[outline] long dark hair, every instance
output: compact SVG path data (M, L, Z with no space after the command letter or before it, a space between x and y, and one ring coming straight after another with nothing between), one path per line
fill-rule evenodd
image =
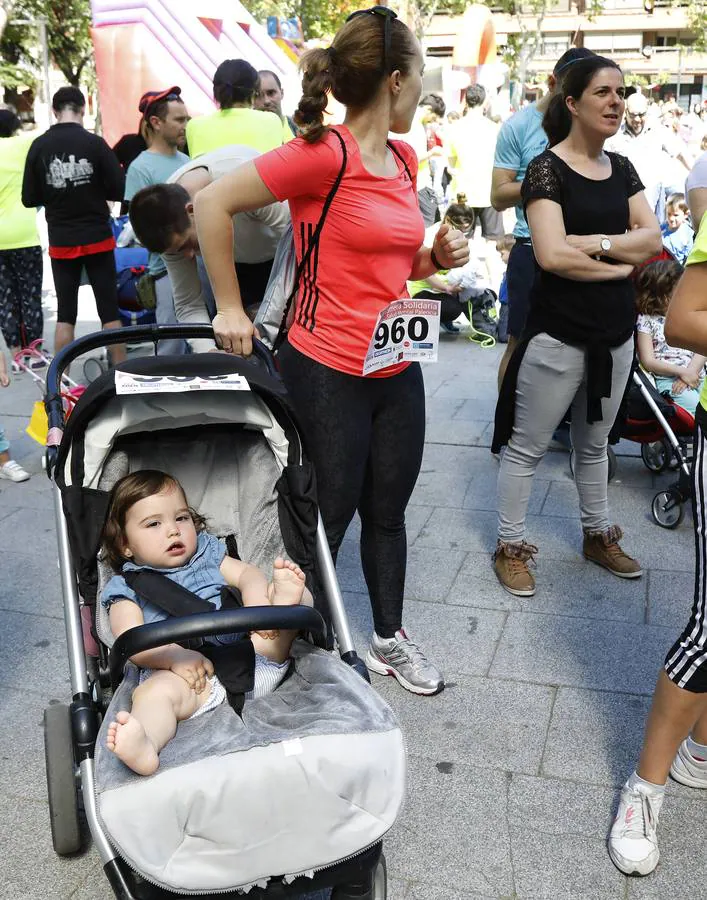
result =
M569 134L572 124L572 116L567 106L567 99L571 97L578 100L589 85L597 71L607 68L612 68L621 71L619 66L611 59L601 56L593 56L578 60L570 65L562 79L561 87L553 97L545 113L542 125L548 137L550 148L563 141Z
M300 63L303 94L293 120L303 131L303 137L309 142L314 142L324 135L323 114L327 106L329 92L345 107L363 109L372 102L384 78L397 69L406 76L417 53L417 43L411 31L398 18L390 21L390 48L387 71L383 71L382 62L384 58L384 19L378 15L361 15L347 22L337 33L330 48L315 48L305 53Z

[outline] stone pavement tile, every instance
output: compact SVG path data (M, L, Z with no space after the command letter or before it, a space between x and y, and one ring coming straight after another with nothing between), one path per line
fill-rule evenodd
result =
M644 694L652 694L657 672L667 649L674 638L674 630L638 624L585 619L527 613L509 613L489 676L523 681Z
M707 844L704 837L707 832L707 805L681 797L668 796L663 804L658 832L660 855L660 862L655 872L644 878L629 878L628 895L629 900L691 900L707 895Z
M543 778L513 775L509 786L507 811L510 833L517 900L622 900L625 896L625 878L613 866L606 850L605 842L612 816L613 793L610 789L574 784Z
M622 526L628 538L643 525L648 526L648 530L659 527L654 524L651 512L651 504L656 491L649 485L642 488L616 485L612 482L609 492L609 508L611 520ZM578 514L578 498L575 486L572 482L554 482L551 486L542 509L542 514L546 516L572 516Z
M393 709L402 726L408 752L415 756L426 757L442 768L452 765L472 765L487 769L506 770L535 774L539 771L555 691L550 687L505 682L463 675L452 675L444 691L433 697L420 697L403 690L392 677L383 679L372 676L374 686Z
M67 900L85 880L98 861L92 853L64 859L57 857L52 848L48 808L47 803L28 800L20 801L3 793L0 797L0 818L3 824L2 851L0 855L0 897L12 900ZM99 865L102 880L101 893L86 894L86 900L97 900L108 897L110 892Z
M620 788L636 766L642 743L645 724L650 704L650 697L570 688L560 688L554 706L543 759L542 774L559 779L593 783ZM668 784L669 797L682 797L707 804L707 791L697 791L670 780ZM703 815L707 818L707 808Z
M470 480L466 473L446 472L439 471L437 467L423 465L418 478L412 497L414 503L421 506L434 507L460 508L463 504L464 499Z
M57 699L64 700L70 696L69 673L64 626L61 620L40 615L22 614L0 609L0 658L3 664L0 679L2 686L35 692L44 696L49 693Z
M385 842L389 874L395 878L428 883L432 881L441 887L452 887L462 898L494 897L512 894L513 889L508 829L505 816L507 776L503 773L456 765L443 773L429 760L410 755L408 759L408 784L406 804L402 816Z
M470 420L464 419L452 419L445 422L434 422L427 425L426 432L426 442L451 445L490 446L489 422L485 419Z
M648 603L648 620L650 624L670 626L674 628L676 637L684 629L689 619L693 600L694 584L694 572L685 572L663 571L656 569L651 569L649 576Z
M461 506L465 509L496 511L497 507L497 467L491 473L485 472L474 475L469 482L461 504L446 504L450 506ZM531 515L540 514L547 493L552 483L541 479L535 479L533 485L527 513ZM432 505L443 506L441 502Z
M462 399L454 398L442 398L426 397L426 420L428 424L433 423L447 423L459 410L464 402Z
M425 444L422 467L428 469L434 469L442 473L452 473L470 477L484 471L497 472L498 464L487 448L467 446L462 444L440 443L429 443Z
M45 707L50 704L50 694L41 693L41 685L36 685L37 693L4 687L1 708L4 721L13 723L11 727L0 728L0 793L36 802L46 802L46 794L43 717ZM70 701L69 691L60 698L65 701Z
M448 680L459 674L476 675L485 675L493 657L506 614L498 611L473 609L412 601L406 601L403 622L412 639L418 642L428 657L443 669ZM372 628L370 603L366 594L346 592L344 599L355 643L361 656L367 650ZM381 679L375 675L375 687L379 686Z
M467 890L456 890L454 884L450 885L441 883L411 882L409 892L405 894L403 900L506 900L498 895L471 893Z
M647 713L650 705L650 697L602 691L591 691L565 687L558 689L543 759L542 775L560 779L592 783L619 788L635 767L640 750Z
M444 508L436 508L420 532L415 542L417 547L457 550L473 552L492 552L496 543L496 533L497 517L495 512L466 509L461 510Z
M645 615L645 579L635 582L625 579L615 579L607 584L607 573L583 560L579 562L551 559L539 555L537 568L534 572L538 587L533 597L516 597L502 588L494 572L490 554L469 553L463 563L447 597L446 603L493 609L546 613L562 616L603 619L643 623Z
M15 454L13 445L13 456L33 477L28 481L16 484L5 481L0 482L0 521L15 509L36 509L44 511L48 520L53 521L53 513L54 509L50 483L41 467L41 459L29 461ZM0 535L2 532L2 525L0 525Z
M461 551L429 550L413 546L408 549L405 595L406 600L410 599L438 603L443 603L465 558L465 553ZM340 586L343 591L368 592L361 566L358 544L347 540L342 543L337 562L337 574Z

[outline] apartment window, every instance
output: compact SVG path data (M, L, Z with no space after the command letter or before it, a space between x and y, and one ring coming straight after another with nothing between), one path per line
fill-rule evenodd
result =
M642 33L591 33L585 35L584 43L585 47L597 53L610 56L614 53L639 52L644 44Z

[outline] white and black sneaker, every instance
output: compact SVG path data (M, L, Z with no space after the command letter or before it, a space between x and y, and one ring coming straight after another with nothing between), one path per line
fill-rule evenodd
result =
M0 466L0 478L6 479L17 483L26 481L30 479L30 474L25 470L14 460L10 459L7 462Z
M370 671L383 676L393 676L407 690L416 694L431 695L440 692L444 687L444 677L437 667L430 663L418 645L408 637L404 629L399 629L393 638L383 639L374 633L364 663Z

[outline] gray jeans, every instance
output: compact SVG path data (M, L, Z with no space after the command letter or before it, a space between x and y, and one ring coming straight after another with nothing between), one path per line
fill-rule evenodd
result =
M169 276L165 275L155 282L156 304L155 314L157 323L161 325L177 324L172 288ZM165 355L182 354L187 352L187 342L181 339L161 340L158 344L158 355Z
M502 460L498 480L499 539L509 542L521 542L525 536L525 520L535 472L547 449L554 432L571 405L571 436L575 453L574 462L575 481L578 490L582 525L585 530L604 531L609 527L607 494L608 472L607 446L609 433L615 420L630 371L633 357L633 338L611 351L613 362L611 396L602 400L602 421L589 425L586 420L586 365L584 349L565 344L544 332L531 339L520 367L516 393L515 418L512 435Z

